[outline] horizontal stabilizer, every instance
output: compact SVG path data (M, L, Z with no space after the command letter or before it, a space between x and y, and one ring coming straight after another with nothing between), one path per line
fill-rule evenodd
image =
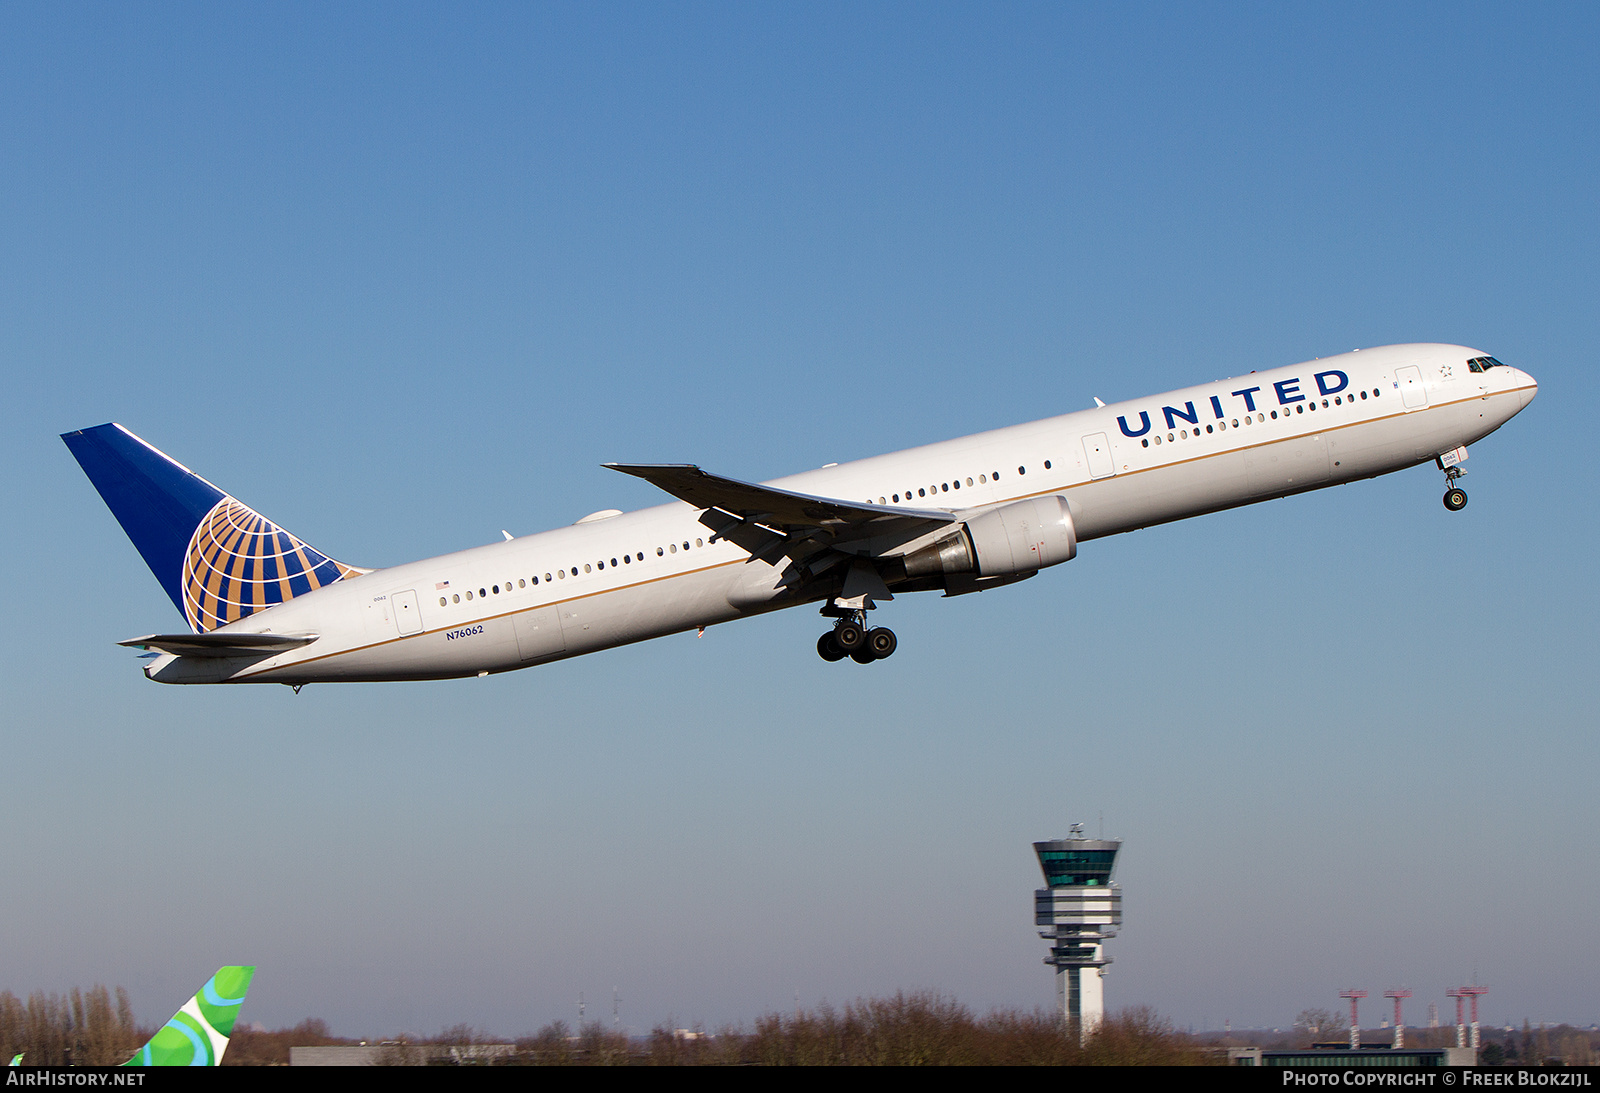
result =
M299 648L317 640L320 635L316 633L275 634L271 633L235 633L226 631L190 634L151 635L119 642L121 646L157 651L180 656L222 658L252 656L262 657Z
M893 535L907 540L957 520L953 512L874 505L798 493L706 473L697 466L672 464L652 465L603 464L608 468L645 479L673 496L704 509L717 509L752 523L782 527L785 531L820 528L839 542Z

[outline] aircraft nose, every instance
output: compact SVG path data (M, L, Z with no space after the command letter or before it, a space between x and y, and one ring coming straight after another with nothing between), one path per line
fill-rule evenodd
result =
M1519 369L1518 375L1521 382L1519 391L1520 407L1525 408L1537 394L1538 388L1537 381L1527 373Z

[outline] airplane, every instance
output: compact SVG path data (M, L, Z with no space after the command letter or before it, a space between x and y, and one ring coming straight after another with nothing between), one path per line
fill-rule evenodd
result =
M1074 558L1081 543L1118 533L1433 463L1446 477L1445 507L1457 512L1468 502L1458 480L1471 446L1528 406L1538 389L1532 376L1476 349L1438 343L1369 348L1154 396L1068 414L759 483L721 477L689 464L605 464L652 483L677 500L633 513L604 509L565 527L389 568L367 569L336 562L114 423L63 434L63 439L187 622L192 633L151 634L119 643L145 651L147 678L172 684L281 683L418 680L486 676L808 603L835 622L816 642L823 660L871 663L897 651L894 631L869 624L867 613L900 593L935 590L952 597L1002 587Z
M224 966L141 1048L122 1066L220 1066L239 1012L255 971L255 966Z
M232 1031L255 971L255 966L224 966L141 1048L123 1066L213 1066L221 1064Z
M255 970L254 966L224 966L141 1048L122 1066L183 1065L220 1065L239 1011ZM21 1067L25 1053L19 1051L12 1058L8 1066Z

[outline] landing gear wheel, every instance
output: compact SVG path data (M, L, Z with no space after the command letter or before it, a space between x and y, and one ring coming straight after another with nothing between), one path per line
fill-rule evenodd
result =
M866 633L866 645L874 659L885 659L893 654L897 647L897 639L893 631L884 627L876 627Z
M817 643L817 652L822 659L831 663L841 660L847 655L838 645L832 632L822 634Z
M857 664L871 664L876 658L871 651L865 645L849 655Z
M865 647L866 635L862 627L854 622L848 621L837 625L831 635L838 648L846 654L853 654Z
M1464 490L1454 487L1446 491L1443 497L1443 504L1450 511L1459 511L1465 507L1468 501L1468 496Z

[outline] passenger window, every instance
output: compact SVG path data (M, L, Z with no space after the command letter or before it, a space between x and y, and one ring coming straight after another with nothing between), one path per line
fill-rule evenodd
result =
M1381 393L1381 389L1373 389L1373 397L1375 398L1379 397Z
M618 563L617 558L613 558L610 560L613 568L615 568Z
M682 545L684 550L686 551L690 549L690 545L688 541L684 541Z
M971 488L974 484L972 477L966 477L966 485Z
M1161 436L1157 435L1154 439L1157 446L1159 446L1162 442Z
M949 484L945 482L942 486L942 492L949 492Z
M1142 447L1148 448L1150 445L1149 439L1147 438L1141 441Z
M994 481L998 481L1000 477L1000 472L996 471L992 472L991 476Z
M1019 465L1018 470L1018 475L1025 475L1026 471L1025 472L1025 467Z
M547 583L551 580L551 575L547 572L544 578ZM537 577L536 582L537 584Z
M896 503L898 503L900 498L898 493L892 494L892 500Z
M980 473L979 480L980 484L987 484L987 476Z
M677 548L676 544L669 544L668 548L670 552L675 554L677 552Z
M531 579L533 585L538 586L540 582L540 579L538 575L534 575ZM548 580L548 573L546 576L546 580Z
M665 552L663 547L658 546L656 552L658 557L664 556Z
M591 564L585 563L583 568L585 573L589 573L592 572Z
M630 555L625 554L621 557L625 565L631 563L632 559Z
M1208 424L1206 428L1207 433L1209 434L1213 432L1213 426Z
M468 601L471 601L473 598L473 593L469 589L466 594Z
M564 580L565 576L565 569L558 569L557 574L558 579Z
M460 594L452 594L452 602L459 604L460 600Z
M698 548L704 545L701 539L697 538L695 541L695 546Z
M447 606L447 602L446 598L441 596L439 600L441 607Z
M600 560L597 564L598 564L598 569L602 571L605 569L605 564L604 560Z
M1271 414L1272 419L1276 420L1278 417L1278 413L1275 409Z
M926 491L920 488L918 490L918 497L926 497Z
M1044 463L1044 468L1047 470L1051 469L1052 465L1051 460L1046 460Z
M952 484L954 489L959 490L961 487L961 483L959 479L954 480Z

